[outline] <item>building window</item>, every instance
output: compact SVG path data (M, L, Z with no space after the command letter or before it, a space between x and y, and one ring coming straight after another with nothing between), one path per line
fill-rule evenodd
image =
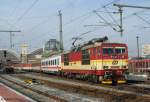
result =
M82 50L82 65L89 65L90 63L90 55L88 50Z

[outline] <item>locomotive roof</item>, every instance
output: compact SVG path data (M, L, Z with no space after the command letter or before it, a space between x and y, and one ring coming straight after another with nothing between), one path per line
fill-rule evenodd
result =
M89 45L83 47L82 50L94 47L105 45L119 45L120 46L125 45L127 44L119 43L112 43L108 42L105 42L101 43L96 43Z
M74 52L87 49L94 47L96 47L104 45L116 45L121 46L125 46L127 45L123 43L119 43L111 42L113 43L109 42L102 42L104 43L100 42L96 42L96 43L82 46L81 45L76 47L71 50L69 50L62 53L65 54L66 54L70 52Z

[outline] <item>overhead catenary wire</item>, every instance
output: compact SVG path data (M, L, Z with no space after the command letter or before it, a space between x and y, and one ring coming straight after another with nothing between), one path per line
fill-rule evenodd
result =
M115 24L119 26L118 22L116 20L113 16L108 10L105 6L104 9L105 9L107 13L113 21ZM116 13L117 13L117 12L116 11Z
M76 21L81 19L82 18L86 16L89 16L92 12L93 14L93 10L91 11L86 13L71 20L63 25L64 26L68 25ZM114 0L110 2L103 6L105 6L106 7L118 1L121 1L119 0ZM50 32L52 31L52 29L50 30L45 33L41 34L44 38L43 34L49 33L53 34L57 34L55 33ZM104 9L102 8L104 7L100 7L96 9L94 10L97 10ZM110 23L106 23L109 25L110 25ZM58 28L54 28L54 30L56 29ZM115 31L114 27L113 28Z
M117 31L112 25L113 24L111 24L104 18L99 14L98 15L97 11L92 11L100 18L109 26L114 30Z
M12 15L13 17L15 13L18 9L19 11L19 5L21 4L22 0L18 0L18 3L17 4L12 11L9 16L9 17L8 21L11 17L12 19Z
M84 17L88 16L93 13L93 9L92 11L86 13L74 18L69 21L65 23L64 23L63 27L64 26L68 25ZM114 0L104 5L106 7L118 1L121 1L119 0ZM51 31L56 29L58 28L54 28L46 32L41 34L42 35L38 37L40 37L43 36L44 37L43 35L50 32ZM96 9L94 10L97 10L104 9L102 8L104 7L100 7ZM55 34L54 32L53 34ZM35 37L35 39L36 39L36 38ZM34 40L33 39L33 41L34 41Z
M104 9L109 16L118 27L119 25L117 21L113 16L111 13L112 12L108 12L110 11L105 7L107 6L103 6ZM113 12L114 14L119 12ZM116 2L120 1L121 0L117 0Z
M150 25L150 22L146 20L142 17L138 15L135 13L134 15L146 23Z
M13 25L14 26L15 25L22 20L22 19L34 6L39 0L34 0L34 1L25 11L16 21Z
M63 26L65 27L65 26L70 24L77 20L78 20L84 17L84 16L88 16L90 14L94 12L92 11L90 12L88 12L80 16L76 17L73 19L72 19L64 24ZM54 28L50 30L42 34L40 34L42 35L38 37L40 37L43 36L44 37L43 35L48 33L51 32L51 34L55 34L57 33L52 33L51 31L55 32L52 30L56 30L58 28ZM120 0L115 0L111 2L103 6L105 6L105 7L110 5L114 3L115 2L119 1ZM128 15L124 17L123 18L123 19L127 19L134 15L134 13ZM139 14L140 13L145 12L145 10L140 10L142 11L135 12ZM107 26L111 25L115 25L116 27L116 24L112 24L108 22L107 24L109 25ZM99 10L104 8L102 7L98 8L94 10ZM114 28L114 27L113 26L113 28ZM34 40L33 39L33 41L34 41Z

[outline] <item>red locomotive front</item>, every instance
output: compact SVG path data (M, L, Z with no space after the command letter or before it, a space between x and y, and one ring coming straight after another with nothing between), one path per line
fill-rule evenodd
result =
M118 81L118 83L125 83L124 74L124 73L128 68L128 52L126 44L115 43L99 42L94 42L96 43L88 44L83 45L85 46L80 46L73 49L72 51L62 54L62 69L63 75L65 75L71 77L79 77L83 79L91 79L96 82L101 81L99 82L106 83L112 83L112 80Z

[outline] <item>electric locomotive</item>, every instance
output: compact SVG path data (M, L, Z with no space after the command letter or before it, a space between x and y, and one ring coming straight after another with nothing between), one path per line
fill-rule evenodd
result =
M71 51L64 53L61 56L62 65L61 66L61 71L64 76L67 76L72 78L77 77L81 78L85 80L91 80L95 82L99 82L108 84L117 83L126 83L124 73L128 68L128 51L127 46L126 44L118 43L113 43L107 42L108 38L106 37L98 39L93 39L86 43L85 44L74 47Z

